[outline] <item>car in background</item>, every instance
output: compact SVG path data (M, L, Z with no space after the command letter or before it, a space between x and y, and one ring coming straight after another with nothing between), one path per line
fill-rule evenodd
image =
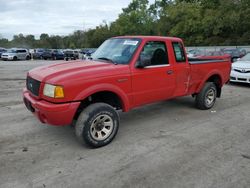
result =
M38 48L34 50L33 58L36 59L43 59L43 54L45 51L46 50L42 48Z
M234 63L233 62L230 76L230 82L235 82L250 83L250 52L243 57L239 59Z
M89 48L82 50L81 54L82 52L83 56L83 59L91 59L92 54L96 51L96 48Z
M76 60L77 58L76 53L75 55L74 50L71 49L67 49L63 51L65 56L65 58L64 58L66 61L71 60Z
M29 51L27 49L17 48L10 48L12 49L8 49L5 53L2 53L1 58L1 59L6 60L15 60L13 61L20 60L29 60L31 56L30 55Z
M74 54L74 56L77 58L75 59L79 59L79 55L81 50L79 49L75 49L77 50L73 50Z
M230 60L231 62L231 56L222 52L223 51L209 51L207 52L202 55L194 57L195 60L195 58L200 59L215 59Z
M239 47L241 48L236 48L239 50L242 57L246 55L247 53L246 49Z
M64 54L62 50L54 49L46 49L42 54L42 58L46 60L48 59L57 60L63 60L64 58Z
M204 51L197 49L190 49L192 50L188 50L187 53L187 57L189 58L193 58L204 55L205 54Z
M53 49L52 52L52 59L55 60L63 60L65 56L63 51L58 49Z
M79 59L83 59L81 60L85 59L85 51L84 50L80 50L79 55Z
M220 50L225 54L227 54L231 56L231 61L234 62L239 58L240 58L244 56L240 51L238 48L233 49L229 48L225 48Z
M0 59L2 54L3 53L7 51L5 48L4 48L0 48Z
M225 55L223 52L219 51L209 51L204 54L207 56L221 56Z
M42 54L42 59L47 60L47 59L51 59L52 57L52 49L45 49L43 53Z

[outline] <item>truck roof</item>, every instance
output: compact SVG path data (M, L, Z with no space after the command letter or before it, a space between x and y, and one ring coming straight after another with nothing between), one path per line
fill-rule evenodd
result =
M136 35L131 36L127 35L129 36L122 36L112 37L115 38L135 38L139 39L137 38L142 39L153 39L151 40L155 39L158 39L169 40L182 41L182 39L175 37L160 36L150 36Z

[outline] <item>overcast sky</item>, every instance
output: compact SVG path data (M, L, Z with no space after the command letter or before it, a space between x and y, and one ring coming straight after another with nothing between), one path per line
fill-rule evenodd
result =
M0 0L0 37L11 39L14 34L24 33L24 35L31 34L35 35L37 39L41 33L47 33L51 35L65 35L71 33L75 30L79 30L93 28L98 25L104 20L109 23L117 19L118 15L122 12L122 8L126 8L132 0ZM152 3L154 0L150 0Z

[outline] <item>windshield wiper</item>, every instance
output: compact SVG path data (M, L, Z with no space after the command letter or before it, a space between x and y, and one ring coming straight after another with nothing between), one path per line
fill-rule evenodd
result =
M111 59L104 57L100 57L98 58L97 59L109 61L116 65L118 64Z

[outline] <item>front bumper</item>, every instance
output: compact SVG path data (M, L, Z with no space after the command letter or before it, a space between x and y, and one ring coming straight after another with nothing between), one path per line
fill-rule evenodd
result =
M42 100L38 100L30 96L30 94L27 89L23 89L23 99L26 106L28 110L32 112L40 121L40 122L45 123L52 125L59 126L68 125L72 123L74 115L75 115L77 109L80 104L80 102L73 102L60 104L56 104L52 103Z
M230 76L230 82L237 82L246 83L250 83L250 73L243 73L237 72L232 70Z
M13 60L13 56L1 56L1 59L4 60Z

